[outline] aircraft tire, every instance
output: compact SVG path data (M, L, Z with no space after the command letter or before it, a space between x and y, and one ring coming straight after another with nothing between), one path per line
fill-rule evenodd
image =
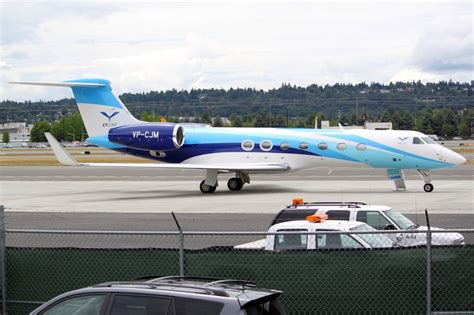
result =
M216 187L218 186L210 186L205 184L205 180L203 180L200 184L200 189L202 193L213 193L216 191Z
M432 192L434 190L434 186L430 183L428 183L424 185L423 188L425 192Z
M236 177L229 179L227 185L230 191L236 191L241 190L244 184L244 183L240 178Z

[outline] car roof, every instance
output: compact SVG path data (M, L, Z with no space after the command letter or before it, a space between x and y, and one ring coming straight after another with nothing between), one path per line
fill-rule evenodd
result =
M304 202L300 204L296 204L289 205L283 210L302 209L313 209L318 210L322 209L326 210L347 210L349 209L357 211L358 210L365 210L363 211L372 210L380 211L389 210L393 208L383 205L372 205L361 202L351 201L349 202Z
M87 289L100 289L100 291L106 288L110 291L120 290L122 292L127 289L140 290L144 290L148 292L160 292L170 294L181 293L189 295L195 295L195 299L201 296L203 300L210 296L223 298L238 299L240 305L243 306L249 304L257 303L262 300L270 300L279 296L283 292L276 290L259 288L252 282L240 280L193 277L170 276L168 277L147 277L133 281L109 282L98 284Z
M305 220L297 220L295 221L289 221L281 223L276 224L269 228L269 232L276 232L283 229L307 229L308 231L327 230L348 231L354 227L362 225L365 225L365 223L356 221L332 220L325 220L321 222L315 222L315 223Z
M382 205L365 205L358 207L338 206L325 206L319 207L316 209L321 210L348 210L348 209L356 211L361 211L359 210L366 211L371 211L369 210L378 211L383 211L392 209L392 207L390 207Z

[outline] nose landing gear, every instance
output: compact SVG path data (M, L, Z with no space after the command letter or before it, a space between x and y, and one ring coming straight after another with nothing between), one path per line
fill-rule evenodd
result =
M429 192L433 191L434 187L433 184L429 183L428 183L424 185L423 188L425 192Z
M424 184L423 188L425 192L432 192L434 189L433 183L432 185L429 175L429 171L428 170L424 170L418 169L419 174L420 174L423 179L425 184Z

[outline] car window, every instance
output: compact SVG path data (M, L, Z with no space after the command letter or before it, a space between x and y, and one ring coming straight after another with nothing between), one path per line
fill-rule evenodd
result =
M172 299L168 297L152 296L128 295L116 295L114 298L111 310L111 315L167 315L171 314L167 311L172 307Z
M329 210L331 211L327 211L326 214L327 215L329 220L342 220L349 221L350 215L350 211L342 210Z
M175 297L175 302L176 314L183 315L193 315L200 314L213 315L219 315L224 305L225 304L219 302L202 300L187 298L179 297Z
M391 224L387 219L378 212L376 211L359 211L357 214L357 221L363 222L368 224L370 226L378 230L384 230L386 225Z
M417 225L409 219L399 212L393 209L391 209L384 211L385 216L386 215L400 227L400 229L404 229L415 228L417 227Z
M393 247L393 241L385 235L383 234L366 234L358 233L360 234L356 234L358 238L362 239L364 241L372 248L388 248ZM361 224L361 225L351 228L351 231L374 231L375 229L366 224Z
M290 221L301 220L305 220L306 216L313 215L315 212L315 210L304 209L288 209L286 210L282 210L273 221L270 225L276 225L274 224L281 223Z
M307 232L307 229L281 229L276 232L286 232L283 234L279 234L275 235L275 250L294 249L306 249L307 245L308 235L286 233L287 232Z
M341 239L341 243L343 248L363 248L363 246L351 236L346 234L342 234L340 235Z
M40 314L49 315L72 315L70 314L79 315L99 315L106 299L106 294L100 295L87 295L75 296L62 301L43 312Z
M259 304L253 304L245 307L246 314L249 315L282 315L286 314L284 309L278 299L273 299L272 301L264 302L263 302Z
M363 246L358 242L350 236L346 234L317 234L317 249L332 249L353 248L362 248Z

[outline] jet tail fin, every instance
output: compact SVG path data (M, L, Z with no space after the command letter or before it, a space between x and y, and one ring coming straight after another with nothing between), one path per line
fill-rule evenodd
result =
M46 131L45 135L57 159L61 164L66 165L72 166L75 165L79 165L79 163L68 153L62 148L60 144L51 133L47 132Z
M140 123L128 110L118 97L113 94L110 81L103 79L98 79L91 78L87 79L79 79L60 82L11 82L9 83L17 84L41 86L64 87L70 87L73 93L79 110L89 137L103 136L108 134L109 130L114 127L123 125Z

